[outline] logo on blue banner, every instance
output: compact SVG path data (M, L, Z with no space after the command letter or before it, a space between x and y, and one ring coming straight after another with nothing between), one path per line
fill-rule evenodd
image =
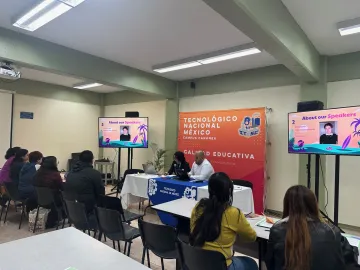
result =
M193 186L191 187L186 187L184 191L183 198L192 199L192 200L196 200L197 196L197 187Z

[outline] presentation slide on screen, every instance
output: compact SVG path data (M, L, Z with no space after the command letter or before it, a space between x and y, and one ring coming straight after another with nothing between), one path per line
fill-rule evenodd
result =
M99 147L106 148L148 148L148 118L127 118L123 117L121 118L99 118Z
M316 111L296 113L289 113L288 117L289 125L289 132L288 149L289 153L307 153L337 155L360 155L360 106L356 107L340 108Z

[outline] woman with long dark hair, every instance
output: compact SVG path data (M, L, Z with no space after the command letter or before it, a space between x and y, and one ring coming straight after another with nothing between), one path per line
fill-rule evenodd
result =
M191 169L188 162L186 160L184 153L180 151L176 151L178 152L175 152L173 158L173 162L168 172L169 175L177 174L176 173L177 170L181 170L187 173L188 173L192 170Z
M220 172L214 174L210 177L208 185L209 197L201 200L193 210L190 223L191 225L190 244L194 246L209 250L217 251L221 253L225 256L227 264L229 270L249 270L258 269L257 263L252 259L248 257L234 257L232 248L237 236L240 235L243 240L252 241L256 241L256 233L251 227L244 215L240 210L232 206L233 196L233 183L225 173Z
M57 166L58 164L57 158L54 156L50 156L43 158L40 169L36 173L34 179L34 187L45 187L53 190L55 200L55 204L60 208L62 204L61 199L60 190L63 190L63 182L59 171ZM53 227L57 224L58 220L58 214L56 209L53 205L48 217L46 227L49 228Z
M47 156L49 157L45 157L42 161L41 166L35 175L34 180L34 185L40 187L45 187L58 191L63 189L63 184L61 176L57 166L58 164L57 158L54 156Z
M266 259L267 269L272 270L340 270L345 269L345 265L341 245L341 233L337 228L323 222L320 217L317 201L313 192L305 186L298 185L289 188L285 195L283 203L283 218L271 228Z

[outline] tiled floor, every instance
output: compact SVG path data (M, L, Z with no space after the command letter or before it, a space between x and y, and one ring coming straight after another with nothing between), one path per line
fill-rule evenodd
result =
M24 219L21 229L19 231L18 227L20 219L20 212L15 212L15 209L12 205L9 210L6 223L4 225L4 213L0 225L0 244L3 243L20 239L33 236L33 232L29 232L28 223L26 219ZM140 262L141 262L143 247L140 237L135 239L132 245L131 250L130 257ZM161 262L159 258L150 252L151 269L161 269ZM151 222L156 223L160 223L159 219L155 212L147 209L147 214L144 219ZM175 260L165 260L165 269L175 269ZM103 243L113 248L112 241L108 240L105 243L103 239ZM131 211L138 212L136 204ZM135 220L131 225L137 227L138 225ZM125 245L121 244L121 250L123 251ZM52 230L46 230L47 232ZM147 264L147 261L144 262ZM37 232L34 234L38 234Z

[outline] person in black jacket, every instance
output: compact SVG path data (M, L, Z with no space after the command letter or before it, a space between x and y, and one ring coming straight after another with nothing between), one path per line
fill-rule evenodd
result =
M35 166L41 164L43 156L41 152L37 151L29 153L29 162L24 164L20 172L19 177L19 182L18 187L19 195L21 199L27 199L26 208L28 212L36 208L37 208L37 197L34 185L34 178L37 170Z
M93 212L95 206L101 195L105 195L105 190L104 185L102 179L101 173L93 168L92 164L93 164L94 157L92 152L88 150L81 152L78 162L74 166L71 172L67 175L66 182L64 189L67 193L75 194L78 201L84 203L89 214Z
M191 169L188 162L186 161L185 156L183 152L178 151L174 153L173 162L168 172L169 176L170 175L176 174L176 170L182 170L188 173L192 170Z
M324 222L320 219L318 206L316 198L313 192L304 186L298 186L290 187L285 195L283 206L283 218L271 228L266 258L267 270L281 270L285 269L292 270L341 270L345 269L344 255L342 249L342 237L339 229L331 225Z
M17 187L19 183L19 180L20 172L25 163L28 162L29 158L28 151L27 149L21 149L16 152L15 157L13 161L10 166L10 176L11 182L13 182Z

